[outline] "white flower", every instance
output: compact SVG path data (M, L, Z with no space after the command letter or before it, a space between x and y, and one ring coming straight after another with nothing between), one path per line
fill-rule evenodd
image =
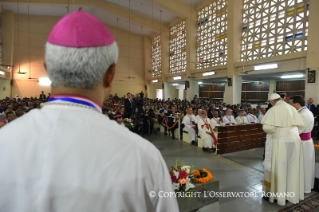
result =
M180 186L180 183L173 183L173 189L175 190L179 190Z
M175 175L178 180L179 177L179 172L178 172L174 170L174 177Z
M192 167L188 166L185 165L181 167L181 171L182 170L187 172L188 175L190 172L190 168Z
M191 183L190 184L190 180L188 177L187 180L185 191L189 191L188 190L195 187L195 185Z

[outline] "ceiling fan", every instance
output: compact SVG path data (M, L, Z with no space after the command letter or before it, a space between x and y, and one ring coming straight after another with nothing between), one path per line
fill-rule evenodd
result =
M132 79L133 78L137 78L135 77L127 76L129 77L123 77L125 78Z
M245 74L249 74L249 72L255 71L253 70L244 71L244 67L241 73Z
M187 79L188 78L198 78L196 77L195 77L188 75Z

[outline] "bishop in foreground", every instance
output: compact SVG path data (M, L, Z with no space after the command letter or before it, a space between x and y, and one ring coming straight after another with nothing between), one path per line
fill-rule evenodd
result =
M45 50L45 61L47 73L52 83L52 95L46 104L39 110L34 110L0 129L0 211L10 212L33 211L53 211L57 212L74 211L78 212L133 211L139 212L144 211L178 211L178 205L175 197L164 198L152 197L148 193L174 192L167 167L160 153L151 143L118 124L102 114L101 106L110 94L115 73L118 56L118 47L113 37L109 31L99 20L80 10L68 14L57 23L49 34ZM18 128L20 133L15 133Z

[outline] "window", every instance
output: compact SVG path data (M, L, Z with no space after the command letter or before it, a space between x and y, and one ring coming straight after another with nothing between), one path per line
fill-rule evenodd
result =
M175 73L186 72L186 37L185 20L184 20L179 23L175 25L170 28L170 42L169 46L170 52L170 73Z
M152 68L153 72L151 74L152 77L158 77L162 75L161 58L161 37L162 36L158 35L152 39Z
M226 0L217 0L217 1L209 5L198 11L198 19L197 42L197 47L196 68L199 69L222 65L227 65L227 4Z
M241 61L248 61L257 59L298 52L307 51L308 22L309 10L309 0L244 0L243 9L242 45L241 54Z

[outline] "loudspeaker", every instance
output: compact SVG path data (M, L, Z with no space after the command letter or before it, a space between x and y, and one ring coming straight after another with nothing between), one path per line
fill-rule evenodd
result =
M164 89L164 83L162 83L162 89Z
M185 89L186 91L188 87L189 89L190 84L189 86L189 81L185 81Z

